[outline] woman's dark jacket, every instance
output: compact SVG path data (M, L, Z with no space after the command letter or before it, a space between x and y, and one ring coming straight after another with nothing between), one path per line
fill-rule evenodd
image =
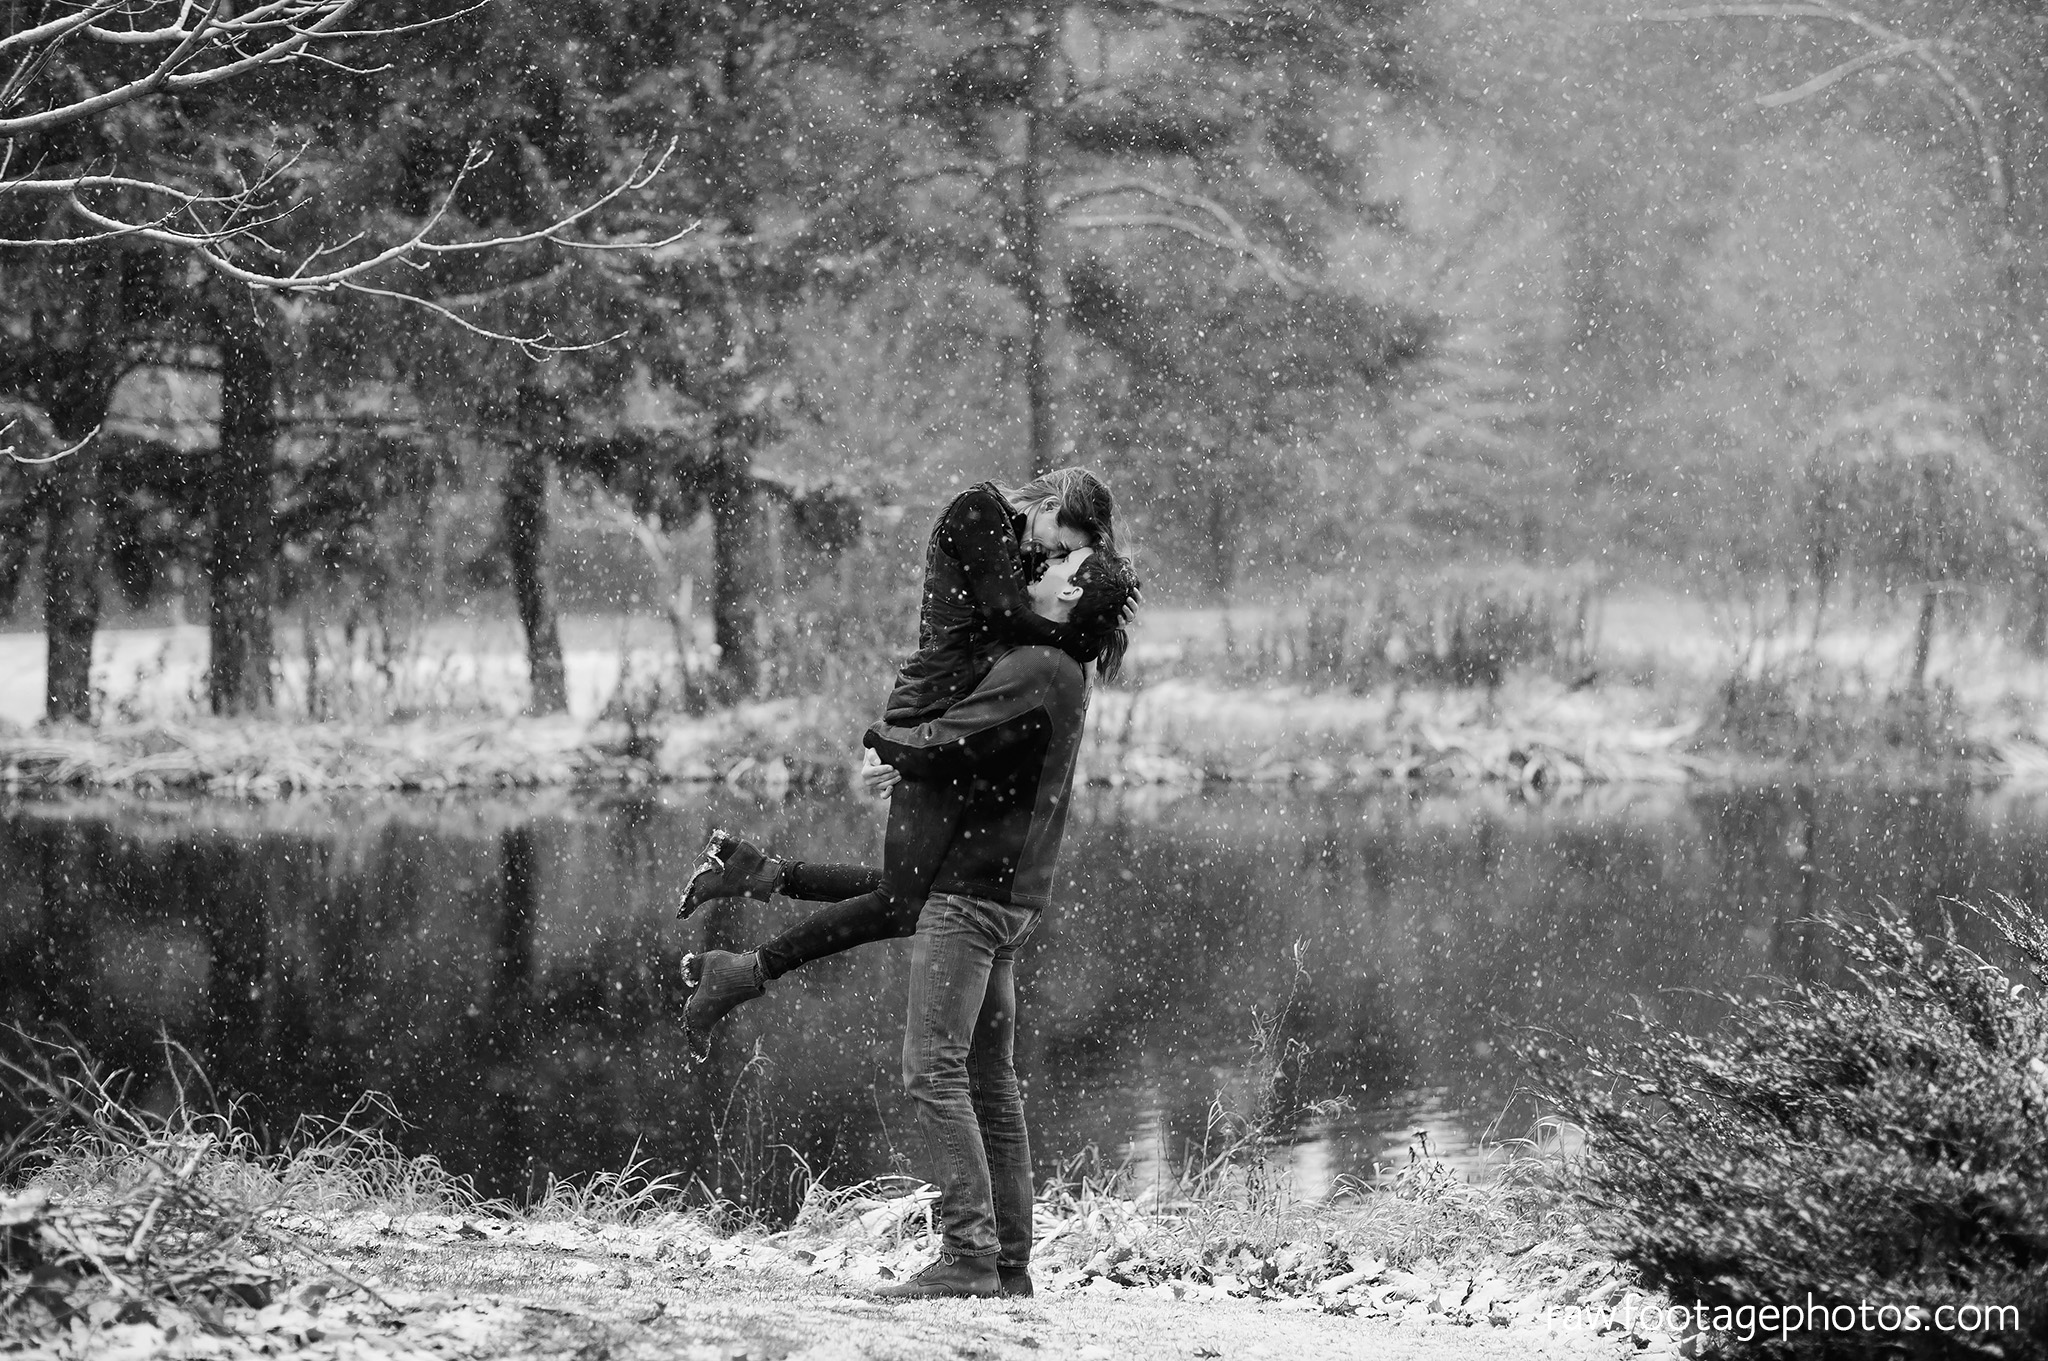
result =
M1019 552L1026 521L993 482L982 482L958 495L942 514L928 541L917 650L903 665L885 705L884 722L913 725L944 712L977 686L1004 648L1030 643L1069 648L1072 630L1039 616L1031 607Z

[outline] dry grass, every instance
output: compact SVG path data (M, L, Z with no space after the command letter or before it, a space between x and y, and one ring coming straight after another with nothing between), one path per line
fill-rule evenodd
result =
M36 1039L15 1031L12 1056L0 1057L0 1089L28 1119L0 1153L0 1180L68 1199L93 1199L112 1207L139 1198L191 1198L194 1209L230 1209L244 1221L281 1209L317 1213L377 1207L392 1212L481 1212L489 1208L466 1178L453 1176L431 1156L404 1156L379 1130L398 1116L380 1096L365 1097L340 1119L303 1118L278 1149L266 1150L233 1100L219 1099L188 1050L164 1040L166 1074L175 1095L169 1111L160 1115L131 1100L125 1072L104 1072L76 1046Z
M1041 1189L1039 1217L1052 1225L1042 1241L1041 1260L1054 1267L1116 1276L1131 1283L1183 1280L1208 1282L1221 1275L1262 1280L1276 1293L1304 1293L1365 1263L1445 1278L1482 1272L1531 1278L1598 1258L1570 1192L1577 1165L1566 1131L1550 1121L1529 1137L1493 1147L1494 1173L1483 1181L1468 1180L1438 1158L1421 1156L1375 1186L1343 1178L1335 1195L1312 1199L1298 1196L1286 1174L1262 1156L1251 1162L1238 1155L1205 1166L1192 1157L1177 1178L1137 1185L1126 1166L1106 1168L1090 1152ZM1517 1264L1541 1246L1540 1272L1518 1273Z
M361 1291L373 1305L382 1299L368 1278L359 1279L330 1252L328 1226L350 1220L459 1222L472 1238L488 1236L474 1224L639 1225L676 1217L677 1185L636 1158L622 1171L555 1181L525 1210L480 1196L469 1179L451 1174L432 1156L406 1156L383 1133L398 1117L381 1097L365 1097L339 1119L304 1119L274 1148L258 1138L236 1101L215 1094L193 1056L167 1039L163 1046L172 1099L161 1114L134 1100L124 1072L104 1070L75 1045L11 1032L0 1054L0 1093L15 1122L0 1150L0 1338L24 1343L61 1337L76 1325L125 1327L169 1315L214 1331L230 1331L223 1311L238 1307L259 1310L316 1286L316 1296L341 1286Z

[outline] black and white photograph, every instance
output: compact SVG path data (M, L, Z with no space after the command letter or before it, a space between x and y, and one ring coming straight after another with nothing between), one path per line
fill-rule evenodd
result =
M0 1355L60 1361L2048 1361L2048 5L1995 0L0 0Z

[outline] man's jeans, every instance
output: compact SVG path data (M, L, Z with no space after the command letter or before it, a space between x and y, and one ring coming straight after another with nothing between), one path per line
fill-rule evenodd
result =
M1001 1266L1028 1264L1033 1240L1031 1160L1022 1102L1013 1062L1016 1013L1014 967L1017 950L1037 925L1038 911L956 894L934 894L926 901L914 940L903 1062L905 1087L916 1101L918 1120L939 1186L944 1252L967 1257L998 1257Z

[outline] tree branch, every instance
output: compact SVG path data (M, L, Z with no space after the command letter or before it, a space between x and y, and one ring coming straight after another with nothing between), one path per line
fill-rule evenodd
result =
M1888 62L1919 49L1921 44L1910 39L1865 53L1841 63L1795 87L1775 93L1756 96L1753 103L1762 108L1778 108L1812 97L1853 74L1870 67Z
M1255 242L1238 218L1216 200L1192 191L1183 190L1145 177L1128 176L1084 186L1054 195L1049 206L1057 213L1093 199L1126 195L1141 195L1205 216L1215 225L1212 229L1169 214L1083 215L1063 219L1065 225L1075 229L1107 229L1121 222L1132 226L1167 227L1253 259L1278 282L1291 289L1310 285L1310 278L1289 266L1276 252Z
M96 425L74 444L45 456L23 456L12 443L7 442L6 438L19 422L10 419L5 425L0 425L0 453L16 464L27 466L39 466L53 464L79 452L99 434L101 427Z
M1220 4L1207 5L1188 0L1124 0L1124 7L1151 10L1183 17L1230 24L1246 22L1251 16L1250 12L1240 7Z
M1271 251L1246 240L1215 231L1187 219L1164 213L1078 214L1063 218L1060 225L1070 230L1126 230L1159 229L1173 231L1249 259L1291 295L1313 284L1313 279L1290 266Z
M40 133L80 122L135 101L219 83L258 68L297 61L313 45L345 38L390 36L448 23L482 7L476 3L426 20L379 29L347 29L340 27L362 0L265 0L237 14L222 0L88 0L75 13L0 35L0 56L13 64L0 86L0 138ZM138 50L169 46L141 75L107 90L63 100L41 109L10 114L6 111L27 101L29 87L66 41L81 34L97 42ZM150 27L149 15L175 10L169 21ZM108 27L106 20L128 18L130 27Z
M1785 19L1812 18L1854 24L1867 28L1874 27L1874 23L1863 16L1824 3L1727 3L1642 11L1601 21L1606 23L1683 22L1729 18Z
M380 288L345 278L335 286L348 291L384 298L426 310L484 339L514 344L530 357L543 359L560 354L595 350L622 337L624 332L594 341L578 343L557 343L544 336L519 336L489 328L466 318L436 300L398 290Z
M272 177L237 195L199 195L150 181L118 176L86 176L63 180L22 181L26 192L64 192L70 212L100 230L88 236L0 242L14 247L82 245L115 237L138 237L188 251L217 274L255 288L282 293L326 292L360 280L390 263L426 256L470 255L544 241L580 251L651 251L669 247L698 230L697 222L657 241L594 241L563 236L568 228L591 217L626 194L646 187L665 167L679 145L674 139L657 156L643 159L639 169L595 199L532 231L475 240L433 240L433 234L448 215L466 177L487 162L487 154L473 147L440 200L411 235L352 264L314 271L314 262L347 249L362 237L314 250L288 273L252 268L233 257L238 247L276 256L279 252L258 231L275 218L212 228L201 219L199 208L226 207L230 213ZM107 188L130 189L169 197L173 206L160 217L147 220L123 219L88 205L80 193ZM181 212L195 219L190 229L170 225Z

